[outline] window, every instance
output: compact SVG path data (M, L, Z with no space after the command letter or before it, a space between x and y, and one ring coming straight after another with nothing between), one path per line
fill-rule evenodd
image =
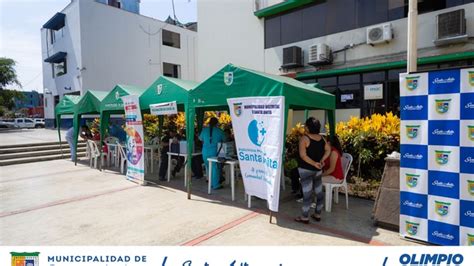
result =
M168 77L179 78L180 78L180 65L173 64L169 63L163 63L163 75Z
M56 42L56 38L55 33L57 31L50 29L49 31L50 39L50 43L53 44Z
M163 45L169 46L177 48L180 48L180 34L166 30L162 30L162 36L163 42L162 40Z
M52 72L53 78L55 78L66 74L67 72L67 67L66 58L63 59L57 63L51 63L52 67Z
M265 48L269 48L337 33L345 31L404 18L408 15L408 0L317 0L312 4L293 10L270 17L265 18ZM418 0L418 11L420 14L443 9L473 2L474 0Z
M352 84L348 85L339 85L338 87L337 106L338 109L357 108L361 108L362 92L361 94L360 84Z
M108 5L113 6L119 8L121 8L121 1L119 0L108 0Z

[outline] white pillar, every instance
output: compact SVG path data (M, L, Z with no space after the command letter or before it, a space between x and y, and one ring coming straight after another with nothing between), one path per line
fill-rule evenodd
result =
M409 0L408 24L408 32L407 55L407 72L409 73L417 71L417 21L418 13L417 6L418 0Z

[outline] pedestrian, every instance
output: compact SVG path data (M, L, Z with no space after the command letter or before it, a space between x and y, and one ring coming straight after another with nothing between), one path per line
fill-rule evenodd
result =
M220 183L220 178L221 174L218 172L218 168L215 162L212 165L212 177L209 177L209 173L208 158L216 157L218 153L218 144L224 142L224 133L221 129L217 127L218 123L218 119L213 116L210 120L208 127L203 128L198 138L202 141L203 146L202 151L202 155L208 176L210 179L212 189L219 189L223 187Z
M330 156L331 149L324 137L320 135L321 123L315 117L309 117L305 123L305 134L299 139L299 151L298 170L303 193L303 198L302 215L295 218L295 222L305 223L305 224L309 223L309 213L313 197L313 191L316 195L316 204L315 213L311 217L317 221L321 221L321 214L323 207L324 194L322 190L322 170L324 165L324 161Z

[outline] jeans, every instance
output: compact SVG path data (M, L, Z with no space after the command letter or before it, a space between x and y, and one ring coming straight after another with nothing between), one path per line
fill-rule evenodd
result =
M322 171L317 171L309 170L302 168L298 168L303 194L303 198L302 217L308 218L311 205L313 197L313 190L316 196L316 203L315 214L321 214L324 204L323 202L324 198L324 194L322 188Z
M193 157L191 163L191 167L193 175L197 178L202 178L203 176L203 171L202 167L203 161L202 156L198 155Z
M71 160L74 161L75 161L75 152L74 143L72 138L66 138L66 140L70 148L70 152Z

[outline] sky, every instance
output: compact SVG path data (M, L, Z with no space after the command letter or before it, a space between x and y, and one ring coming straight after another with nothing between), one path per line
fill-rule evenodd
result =
M7 88L29 91L35 90L41 92L43 91L42 81L41 44L40 30L43 24L51 18L55 13L60 11L69 4L71 0L0 0L0 57L7 57L15 60L18 79L23 86L23 88L16 86L10 86ZM140 13L143 15L163 20L172 14L172 0L141 0L140 9ZM184 23L197 20L196 7L196 0L175 0L175 5L176 15L179 20Z

